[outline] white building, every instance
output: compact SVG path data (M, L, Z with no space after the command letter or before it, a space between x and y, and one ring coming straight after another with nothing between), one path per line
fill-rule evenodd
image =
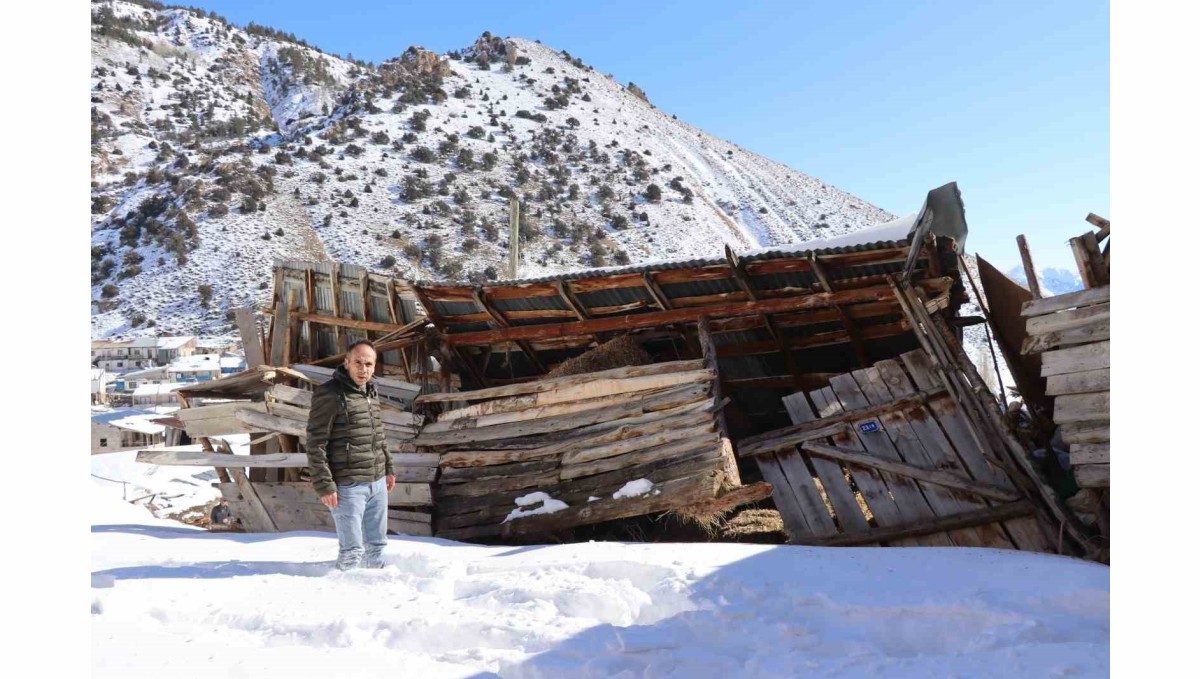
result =
M132 340L122 340L118 341L102 340L93 341L91 346L92 364L109 372L122 373L134 370L164 365L180 357L193 355L196 348L196 338L192 336L181 336L177 337L143 337Z
M145 384L138 387L132 394L132 404L136 407L143 407L159 405L170 405L177 404L178 400L174 392L185 385L182 383L170 383L166 384Z
M162 444L165 427L151 421L162 416L162 413L132 409L118 409L94 413L91 417L92 443L92 454L111 452L153 446Z
M216 379L221 376L221 356L217 354L196 354L178 358L165 368L169 380L176 382L201 382Z
M109 388L113 381L113 375L102 368L94 367L91 370L91 401L92 405L106 403L108 399L107 393Z

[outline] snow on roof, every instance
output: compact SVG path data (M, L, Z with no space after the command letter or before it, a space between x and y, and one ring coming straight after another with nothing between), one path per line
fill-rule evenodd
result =
M143 415L135 415L110 421L108 425L142 434L153 435L162 434L165 428L164 425L154 423L149 420L159 417L157 414L147 414Z
M221 356L219 363L222 368L230 367L231 368L237 368L245 365L245 361L244 357L233 355Z
M172 383L168 384L145 384L138 386L132 394L134 397L150 395L156 395L170 393L185 385L182 383Z
M237 341L236 339L224 337L206 337L197 339L197 347L214 348L219 348L232 346L236 345Z
M196 354L177 358L168 366L168 370L172 372L185 372L208 371L219 369L221 365L220 356L216 354Z
M105 340L93 340L91 344L91 349L95 350L126 347L131 344L131 340L121 340L117 341Z
M157 338L150 336L152 337L141 337L134 340L128 345L132 348L157 348Z
M749 257L770 252L779 253L796 253L866 245L882 242L904 241L915 225L917 218L916 212L878 225L837 236L751 250L739 253L739 257Z
M160 349L176 349L184 346L196 338L193 336L177 336L173 337L159 337L157 347Z
M148 377L156 375L164 377L166 368L162 366L156 366L127 372L122 375L125 379Z

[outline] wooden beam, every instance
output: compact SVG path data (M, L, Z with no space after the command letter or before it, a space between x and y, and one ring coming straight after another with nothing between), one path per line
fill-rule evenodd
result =
M693 321L703 314L711 318L787 312L806 309L827 308L840 304L876 302L893 296L891 288L885 285L827 293L817 293L799 297L720 304L707 307L679 309L568 323L521 326L496 330L453 334L446 337L446 341L452 345L475 344L491 344L522 339L542 339L588 335L613 330L632 330ZM940 278L919 283L939 294L951 285L951 278Z
M785 450L804 442L830 436L843 430L853 421L869 419L884 413L924 404L934 398L947 398L948 394L945 388L924 391L888 402L863 408L845 411L837 415L802 424L771 431L742 440L739 446L739 456L746 457Z
M271 365L276 366L284 365L286 352L287 328L289 324L289 311L286 301L280 301L276 306L274 313L271 331L271 346L270 357Z
M304 313L315 313L315 289L313 272L311 263L305 266L305 281L306 301ZM305 321L305 330L308 336L308 353L307 360L311 362L319 358L319 342L313 325L310 321Z
M712 373L714 377L712 384L712 395L715 402L719 403L723 402L719 376L719 362L715 344L710 329L708 316L701 316L697 323L697 334L706 366ZM721 444L721 453L722 465L726 483L731 486L741 486L741 478L729 439L728 430L723 409L716 411L715 417L717 429Z
M332 313L335 318L341 318L341 304L340 295L341 291L340 274L340 263L333 262L331 267L330 282L332 294ZM338 351L345 351L348 343L345 336L340 331L340 326L336 324L332 324L334 328L335 338L335 345Z
M579 303L570 287L569 283L555 280L554 283L555 288L558 292L559 296L570 310L582 321L590 318L585 307Z
M1039 300L1032 300L1022 305L1021 316L1026 317L1040 316L1068 309L1106 303L1110 302L1109 285L1099 288L1082 290Z
M1098 228L1097 239L1102 240L1109 235L1111 224L1109 220L1090 212L1086 218L1085 218L1087 222L1092 224Z
M704 365L702 360L686 360L637 366L624 367L584 374L553 378L463 392L423 394L416 398L416 404L452 401L476 401L552 391L566 387L590 382L601 379L617 379L689 371L703 369Z
M1035 300L1041 299L1042 295L1036 271L1028 246L1025 236L1022 234L1017 236L1017 243L1020 254L1027 279L1027 286Z
M367 331L386 332L394 332L405 326L389 323L368 321L335 317L321 314L302 312L297 311L291 314L297 320L331 326L338 328L349 328Z
M808 453L911 478L937 485L964 491L990 499L1005 501L1013 501L1019 499L1019 495L1012 491L976 482L968 478L945 471L927 469L901 462L892 461L858 451L811 441L801 444L800 448Z
M135 460L140 463L170 466L221 466L229 468L271 468L276 469L307 467L307 455L303 453L275 453L255 455L238 455L203 451L199 445L191 445L172 448L152 448L138 451ZM390 453L395 466L410 466L419 467L436 466L440 460L437 453Z
M672 305L670 300L661 289L659 285L654 278L649 272L644 272L641 277L643 286L659 308L664 311L672 309Z
M247 529L256 532L277 532L277 528L273 519L264 506L253 486L241 469L233 468L229 470L229 475L237 486L238 490L244 501L244 505L248 510L248 515L242 517Z
M259 341L259 336L256 330L256 321L253 309L249 308L235 309L235 317L242 343L245 357L247 364L247 369L254 369L266 363L262 345Z
M512 327L510 323L506 317L489 303L485 293L481 287L476 287L473 291L473 299L489 315L496 326L502 328ZM537 353L532 347L527 340L517 340L516 343L529 360L537 372L545 374L547 370L538 357Z
M948 531L985 525L1033 515L1036 511L1031 504L1023 500L998 506L905 525L882 528L876 528L860 532L804 538L795 543L813 546L852 546L894 541Z

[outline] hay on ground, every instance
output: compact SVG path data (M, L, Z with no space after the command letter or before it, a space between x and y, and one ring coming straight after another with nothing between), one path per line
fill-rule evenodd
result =
M547 373L546 377L551 378L588 373L623 367L653 364L653 358L632 335L621 335L577 356L562 362Z

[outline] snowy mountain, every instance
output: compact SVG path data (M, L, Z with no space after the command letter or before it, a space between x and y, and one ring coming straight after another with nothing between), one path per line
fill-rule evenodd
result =
M1055 296L1083 289L1083 282L1078 272L1067 269L1048 267L1036 272L1043 296ZM1006 276L1024 286L1028 287L1027 277L1022 266L1017 266L1004 273Z
M273 258L332 259L365 265L380 273L426 280L495 278L506 262L508 196L522 200L523 278L594 266L717 255L725 242L742 249L841 235L894 217L834 187L703 132L658 109L635 83L621 84L567 52L520 38L482 37L463 49L440 56L414 46L378 66L323 53L286 34L251 24L239 29L214 14L147 3L107 1L92 3L92 337L164 332L231 333L232 308L266 302Z

